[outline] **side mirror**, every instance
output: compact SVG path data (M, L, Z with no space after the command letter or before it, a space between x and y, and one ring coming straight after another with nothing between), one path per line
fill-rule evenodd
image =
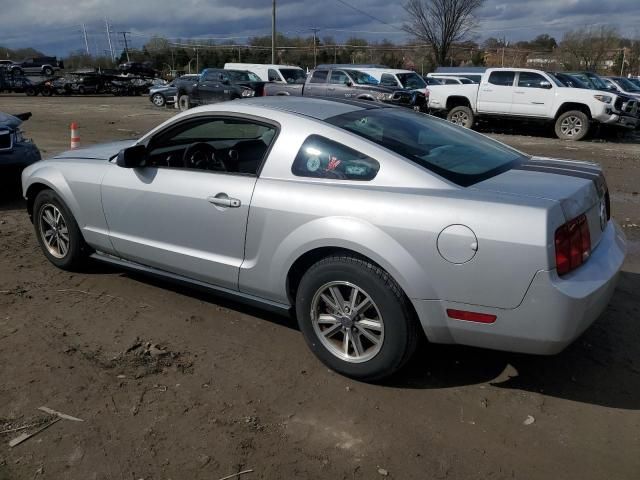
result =
M350 80L346 80L345 83L345 85L349 87L353 86L353 82Z
M546 81L541 81L540 84L541 88L546 89L550 89L552 88L552 84L550 82Z
M118 153L116 162L119 167L128 168L138 168L146 166L147 150L144 145L135 145L130 147L123 149Z

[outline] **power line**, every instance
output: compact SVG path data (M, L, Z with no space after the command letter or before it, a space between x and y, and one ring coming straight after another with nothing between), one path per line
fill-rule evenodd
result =
M362 14L372 19L389 26L394 27L391 24L379 18L372 15L367 12L356 7L350 4L343 0L335 0L338 2L349 8Z

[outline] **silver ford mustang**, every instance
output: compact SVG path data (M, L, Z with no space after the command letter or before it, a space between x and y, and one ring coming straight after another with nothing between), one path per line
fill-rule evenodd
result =
M530 157L491 139L432 117L404 109L367 102L308 98L266 97L199 107L175 116L135 142L119 142L70 151L28 167L22 175L23 191L39 242L46 257L59 268L78 269L88 257L185 282L277 309L295 311L305 341L322 362L345 375L374 381L396 372L410 357L421 335L435 343L454 343L527 353L552 354L561 351L596 319L609 302L625 255L625 237L610 218L609 195L601 169L596 164Z

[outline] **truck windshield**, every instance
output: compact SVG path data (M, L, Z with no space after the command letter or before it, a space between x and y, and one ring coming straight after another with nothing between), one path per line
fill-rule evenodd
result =
M640 92L640 88L634 84L634 83L623 77L618 77L614 79L618 82L618 83L625 91L632 92L637 93L635 92Z
M397 74L397 77L403 86L404 88L415 89L421 89L426 87L426 82L418 74L411 72L413 73L401 73Z
M461 186L469 186L508 170L527 157L522 153L470 130L456 126L449 122L401 108L374 108L359 110L329 118L327 122L371 141L400 155L414 163L435 173Z
M279 69L282 76L288 84L301 84L305 82L306 76L305 72L301 69L296 69L292 68L290 69L284 68Z
M351 78L356 84L363 85L378 85L379 83L375 78L368 74L360 71L354 70L344 70Z
M246 82L248 81L253 82L257 82L261 81L259 77L255 74L251 72L247 71L237 71L227 70L226 73L230 79L236 82Z

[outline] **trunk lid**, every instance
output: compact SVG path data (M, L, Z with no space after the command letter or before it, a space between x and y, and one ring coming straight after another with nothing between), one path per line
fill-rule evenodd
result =
M470 187L480 190L497 192L521 196L548 199L559 203L565 216L565 221L569 221L583 214L586 215L590 231L592 249L598 244L609 217L609 202L607 186L601 169L597 164L585 162L551 159L539 157L532 157L514 168Z

